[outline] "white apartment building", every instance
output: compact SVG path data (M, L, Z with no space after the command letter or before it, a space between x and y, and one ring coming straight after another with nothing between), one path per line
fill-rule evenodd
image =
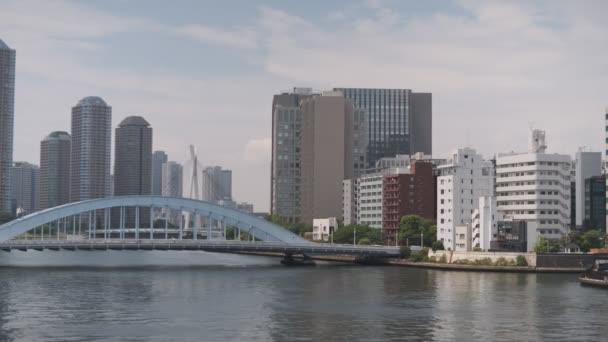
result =
M330 241L332 235L338 227L338 223L336 217L332 217L326 218L313 219L313 240L320 241Z
M527 222L528 236L528 250L532 250L538 238L557 239L569 231L570 219L571 156L545 153L546 149L545 131L533 130L531 134L529 152L517 154L503 154L498 156L496 162L496 191L498 212L515 220L522 220Z
M470 224L473 213L479 206L479 198L483 196L492 196L494 191L494 168L492 162L483 160L483 157L470 148L464 148L454 151L445 164L438 167L439 175L437 181L437 239L443 241L445 249L456 250L456 226L460 226Z
M380 229L382 228L383 208L382 204L383 198L383 174L380 173L360 177L357 181L357 200L356 198L357 207L356 211L357 217L357 223L361 225L367 225L371 227Z
M471 238L471 248L480 248L485 251L489 250L491 247L491 242L497 233L497 222L503 220L503 215L497 212L497 207L496 198L492 196L484 196L479 198L479 204L478 208L474 210L472 217L472 221L471 225L472 229Z

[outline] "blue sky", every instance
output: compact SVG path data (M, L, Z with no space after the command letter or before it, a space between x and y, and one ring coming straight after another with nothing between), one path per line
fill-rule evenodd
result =
M310 86L319 90L335 87L396 87L434 93L434 155L441 158L457 147L472 146L488 157L498 153L526 149L528 126L547 129L550 151L573 154L579 146L602 151L604 139L604 110L608 102L606 83L608 72L608 22L604 18L608 5L605 1L388 1L260 1L230 0L222 1L180 0L171 2L156 0L31 1L3 0L0 4L0 38L17 50L15 160L39 161L39 140L51 130L70 130L70 109L82 96L101 95L113 108L113 126L129 115L143 115L154 127L154 148L167 151L172 161L186 161L188 144L196 145L203 165L220 165L233 169L234 193L237 200L253 202L260 211L269 209L270 109L272 94L298 86Z

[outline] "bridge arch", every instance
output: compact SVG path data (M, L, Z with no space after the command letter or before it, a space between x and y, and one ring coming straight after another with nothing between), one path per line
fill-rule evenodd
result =
M118 196L71 203L40 211L17 219L0 226L0 242L9 240L33 229L66 218L97 211L120 207L163 208L194 213L205 216L235 227L250 234L263 241L271 241L292 244L307 244L311 242L275 224L245 212L202 201L190 199L159 196Z

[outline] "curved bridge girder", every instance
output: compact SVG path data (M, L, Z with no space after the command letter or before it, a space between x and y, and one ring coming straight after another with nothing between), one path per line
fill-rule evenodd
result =
M242 211L228 208L202 201L190 199L159 196L121 196L90 200L67 204L37 212L12 221L0 226L0 242L9 240L32 229L66 217L70 217L94 211L118 207L166 208L194 213L203 214L236 227L264 241L272 241L296 244L310 243L309 241L275 224Z

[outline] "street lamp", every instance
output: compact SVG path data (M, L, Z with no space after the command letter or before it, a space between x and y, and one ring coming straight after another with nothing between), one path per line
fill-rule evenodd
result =
M354 226L353 237L353 246L356 246L356 225Z
M423 247L423 232L421 232L421 241L420 239L421 244L420 245L422 249Z
M399 231L396 231L395 238L395 246L397 247L399 246L398 241L398 235Z

